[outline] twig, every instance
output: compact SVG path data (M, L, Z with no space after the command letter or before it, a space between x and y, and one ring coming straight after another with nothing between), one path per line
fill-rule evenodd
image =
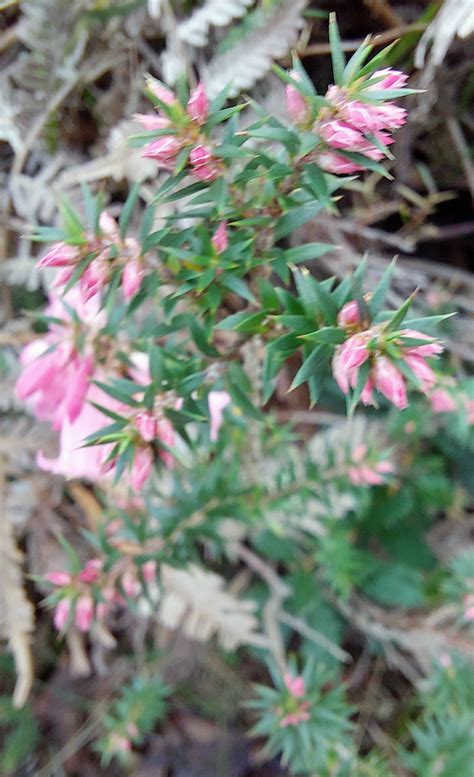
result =
M424 23L412 23L414 24L401 25L380 33L371 38L371 44L376 47L383 46L402 37L406 34L416 32L424 32L428 25ZM330 45L326 43L316 43L299 52L300 57L326 55L331 53ZM346 52L356 51L367 39L359 39L357 40L342 41L342 50Z
M279 616L279 620L290 627L304 637L317 644L337 659L346 663L352 662L352 656L330 640L325 635L309 626L302 620L292 615L285 611L282 611Z
M364 0L364 4L369 8L375 17L376 17L389 29L401 24L402 21L400 17L392 8L388 0Z

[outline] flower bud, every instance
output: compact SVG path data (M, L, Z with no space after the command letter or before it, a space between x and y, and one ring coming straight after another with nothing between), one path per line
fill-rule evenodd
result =
M70 584L72 579L70 574L65 572L51 572L46 575L46 580L54 585L61 587L66 586Z
M204 124L207 119L209 110L209 102L205 92L203 84L200 82L191 95L187 105L187 113L190 118L200 124Z
M229 243L228 239L227 228L226 222L222 222L216 230L213 236L211 241L217 253L220 254L225 251L228 247Z
M143 440L147 442L153 441L157 436L157 421L153 414L145 411L140 411L135 418L135 424L138 431Z
M143 488L151 473L153 465L153 454L151 448L147 446L148 447L138 447L135 452L131 469L130 482L131 486L134 491L139 491Z
M70 610L70 599L66 598L60 600L55 609L53 621L54 625L59 632L66 626L69 616Z
M84 633L89 631L92 624L94 612L94 603L92 597L88 595L85 595L78 597L75 607L75 624L79 630Z
M361 319L360 320L359 304L355 299L345 304L339 312L337 318L337 322L340 327L346 328L354 326L360 323Z

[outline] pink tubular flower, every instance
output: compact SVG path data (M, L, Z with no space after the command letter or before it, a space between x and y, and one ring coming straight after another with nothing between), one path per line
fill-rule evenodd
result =
M95 583L99 578L102 570L103 564L100 559L90 559L85 565L81 571L78 576L79 581L83 583L88 584Z
M86 302L102 291L109 279L109 269L107 261L103 255L98 255L87 267L81 276L79 283L82 299Z
M156 580L157 568L157 563L153 560L144 563L142 567L142 572L144 580L148 583L152 583Z
M357 373L358 369L369 357L369 352L367 348L368 339L367 334L357 334L353 335L340 346L336 349L332 364L333 374L336 381L341 390L346 395L349 391L350 386L355 386L357 382Z
M319 129L321 136L330 147L338 149L358 150L364 141L364 137L361 132L355 129L346 122L338 120L323 122Z
M188 116L199 124L204 124L207 119L209 111L209 103L203 84L199 83L195 90L193 91L187 104L187 110Z
M110 242L115 243L120 242L120 233L119 228L117 222L107 211L103 211L99 218L99 225L100 229L103 234Z
M71 604L70 599L66 598L62 598L56 606L54 614L53 621L54 625L58 631L61 631L66 625L69 617Z
M146 145L142 154L143 157L151 158L160 163L165 164L169 164L176 156L179 152L182 146L181 141L173 135L168 135L159 138Z
M443 345L439 342L430 337L424 333L419 332L415 330L402 330L401 335L406 338L417 340L424 340L429 341L425 344L415 345L406 345L406 353L415 354L422 357L426 357L438 355L444 350ZM403 338L401 342L403 345Z
M405 383L401 372L386 356L381 356L376 359L372 372L375 388L399 409L405 409L408 405Z
M330 151L320 153L318 156L318 162L322 169L330 173L345 175L364 170L363 166L348 159L341 154Z
M154 131L164 129L170 126L171 122L168 118L160 116L153 114L143 114L135 113L132 118L139 123L147 131Z
M346 303L341 309L337 317L337 325L344 328L350 328L360 323L360 315L359 304L355 299Z
M304 96L296 87L289 83L286 87L286 107L289 117L297 124L305 122L309 116L309 107ZM300 80L299 74L295 71L291 71L290 76L296 81Z
M135 424L138 431L143 440L147 442L153 441L158 435L158 422L151 412L141 411L135 416Z
M146 446L147 447L138 447L135 451L130 474L130 484L132 489L138 492L142 490L152 471L154 458L153 457L153 453L150 447Z
M128 597L133 599L137 597L140 592L141 588L139 582L136 577L134 573L127 571L121 576L120 580L123 590Z
M53 245L49 251L38 261L37 266L40 270L47 267L65 267L75 264L80 258L80 253L77 247L71 246L63 242L60 242Z
M217 253L220 254L225 251L228 247L229 243L228 239L227 226L225 221L223 221L216 230L213 236L211 241Z
M61 426L59 446L60 450L57 459L47 459L41 451L37 455L38 466L42 469L63 476L68 479L86 479L95 482L104 478L108 473L106 465L106 460L112 449L112 444L83 447L84 439L108 425L109 419L91 404L87 401L83 406L78 416L72 421L66 417ZM86 398L117 412L121 410L121 404L92 384Z
M138 258L132 258L127 261L122 274L121 285L123 295L127 303L136 295L140 289L142 281L144 276L144 272L142 264Z
M283 677L285 685L288 691L292 696L296 698L300 698L304 697L306 693L305 682L303 676L298 676L294 677L289 673L285 673Z
M213 443L217 441L219 430L223 423L223 412L225 408L231 401L230 395L225 391L211 391L208 397L208 401L210 416L210 439Z
M72 579L70 574L65 572L51 572L46 575L46 580L54 585L59 586L57 587L62 587L66 586L70 584Z
M156 97L163 103L167 105L173 105L176 101L176 96L172 91L159 81L153 77L149 76L146 80L146 88Z
M395 70L391 68L385 68L385 69L374 71L370 77L373 80L378 79L375 83L366 87L366 91L375 90L382 90L399 89L404 87L408 79L408 75L400 71Z
M89 631L92 624L94 613L94 603L92 598L88 595L78 596L75 607L75 616L74 618L75 624L79 630L84 633Z
M426 362L423 357L415 353L405 353L403 359L420 382L421 390L425 393L429 392L434 386L436 382L436 375L430 366Z
M202 165L194 167L192 171L195 177L202 181L207 183L216 179L219 173L218 168L214 164L210 165Z
M301 702L297 710L293 712L286 714L280 721L279 725L282 729L292 725L297 725L302 722L306 721L310 719L310 712L309 714L310 703L306 701L307 702Z
M201 167L209 164L212 160L212 153L211 149L207 146L202 145L198 145L191 150L189 159L192 166L195 167Z

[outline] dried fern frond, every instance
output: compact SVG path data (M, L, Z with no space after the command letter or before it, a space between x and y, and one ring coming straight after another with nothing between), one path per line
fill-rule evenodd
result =
M299 32L304 24L302 13L308 0L284 0L266 17L264 26L254 30L229 50L213 59L203 73L203 79L208 93L212 97L229 84L233 84L229 96L236 96L240 91L250 88L269 71L274 60L285 55L295 43Z
M23 557L16 544L7 508L7 484L4 459L0 459L0 567L2 571L2 578L0 586L0 636L8 641L9 647L14 656L17 673L17 680L13 697L13 702L16 707L20 707L25 703L33 681L33 671L30 644L30 637L33 627L33 607L26 597L24 592L21 566Z
M203 6L195 11L189 18L182 22L177 27L177 34L180 39L194 46L199 47L205 46L208 40L210 26L223 27L229 24L233 19L242 18L246 14L248 7L252 5L255 0L206 0Z
M173 630L180 627L188 638L200 641L206 641L216 634L225 650L232 650L243 644L262 646L267 644L266 638L258 632L258 621L255 614L256 604L248 600L241 600L224 590L225 581L220 576L191 564L185 571L164 564L161 569L161 598L158 613L158 619L165 627Z
M474 0L446 0L433 21L424 33L417 47L415 57L415 67L420 68L424 67L427 48L432 43L427 69L422 76L422 82L426 84L432 79L435 70L443 61L451 44L455 37L466 38L474 32Z

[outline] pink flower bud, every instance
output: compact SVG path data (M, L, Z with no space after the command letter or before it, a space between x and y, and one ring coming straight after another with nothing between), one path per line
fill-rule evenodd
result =
M450 668L452 665L452 660L448 653L444 653L440 655L439 661L441 666L446 669Z
M289 673L285 673L283 678L286 687L290 694L296 698L300 698L304 696L306 692L304 679L302 676L298 676L294 677Z
M86 584L90 584L96 582L99 578L102 570L103 564L100 559L91 559L86 563L84 567L81 571L78 576L79 581Z
M228 238L227 227L226 222L221 222L214 234L211 241L217 253L219 254L225 251L228 247L229 243Z
M118 226L116 221L107 211L103 211L99 218L99 226L101 231L106 238L112 242L120 242L120 234Z
M153 454L151 448L147 446L148 447L139 447L135 450L130 477L130 482L131 486L134 491L140 491L143 487L151 474L153 466Z
M474 620L474 606L470 606L465 610L464 615L464 619L466 622L470 622Z
M398 89L404 87L408 79L408 75L400 71L395 70L391 68L385 68L385 69L374 71L370 77L370 79L380 79L372 85L366 87L366 91L386 89Z
M369 357L369 352L367 349L368 333L363 334L355 334L343 343L336 351L333 360L332 366L334 378L343 393L347 394L351 385L355 385L357 381L357 370Z
M351 174L358 171L361 171L365 168L359 164L353 162L342 155L331 151L323 152L318 155L318 162L322 169L331 173L344 175L347 174Z
M337 148L351 150L358 150L364 138L361 133L345 122L338 120L332 120L322 124L319 129L320 134L324 141L333 148Z
M359 304L355 299L345 304L339 312L337 318L337 322L340 327L348 328L356 325L360 323L360 319Z
M223 423L223 412L225 408L231 401L230 395L225 391L211 391L208 397L208 401L210 416L210 438L212 442L217 441L219 430Z
M46 575L46 580L54 585L61 587L66 586L70 584L72 579L70 574L65 572L51 572Z
M89 631L92 624L94 612L94 603L92 598L88 595L78 596L75 607L75 624L80 631L85 633Z
M131 737L136 737L139 733L137 725L133 722L131 722L126 726L127 734Z
M195 167L199 167L207 165L211 162L212 158L212 153L211 149L207 146L202 145L198 145L191 150L189 158L191 165Z
M288 84L286 87L286 107L289 117L296 123L304 123L309 117L310 109L303 94L292 84ZM295 71L291 71L290 74L295 81L300 81L300 75Z
M134 573L127 571L121 577L121 584L123 589L125 593L129 598L133 598L137 597L140 592L140 585Z
M157 568L157 563L153 560L144 563L142 567L142 572L145 582L150 583L155 582L156 578Z
M396 366L386 357L380 356L376 361L373 370L373 377L375 388L399 409L405 409L408 405L405 382L402 374Z
M170 126L171 124L170 120L167 118L155 115L156 114L143 114L135 113L132 118L139 123L147 131L151 131L160 130Z
M55 628L60 632L66 625L69 617L70 609L70 599L65 598L60 600L55 609L53 621Z
M86 302L90 300L104 288L108 281L109 277L109 270L107 262L103 257L99 256L88 265L81 276L79 283L82 299Z
M37 266L40 269L51 267L64 267L76 263L80 258L80 253L77 247L71 246L63 242L60 242L53 245L51 249L38 261Z
M172 91L159 81L153 77L149 76L146 80L146 89L150 92L156 97L163 103L167 105L173 105L176 101L176 97Z
M413 353L406 353L403 358L414 374L419 379L421 386L421 390L426 393L432 389L436 382L436 375L430 366L424 361L423 357Z
M139 291L144 274L142 263L137 259L129 259L125 266L122 274L121 285L123 296L128 303Z
M158 433L157 427L158 425L156 419L151 412L141 411L135 416L135 424L138 431L144 441L149 442L153 441L157 437Z
M219 175L219 171L217 167L213 164L211 165L201 165L197 167L194 167L192 171L194 176L200 180L206 183L216 179Z
M123 753L125 754L131 752L131 741L126 737L115 733L111 735L109 742L110 750L115 753Z
M187 113L190 118L200 124L204 124L207 119L209 111L209 102L205 92L203 84L200 82L191 95L187 105Z
M158 138L145 146L141 156L150 158L162 163L169 163L179 152L181 148L181 142L176 136L171 135Z
M402 330L401 335L404 337L414 340L425 340L429 341L425 344L413 346L410 345L406 346L407 353L415 354L418 356L425 357L434 356L440 354L444 349L443 345L438 341L434 340L424 333L419 332L415 330ZM403 338L401 342L403 346Z

